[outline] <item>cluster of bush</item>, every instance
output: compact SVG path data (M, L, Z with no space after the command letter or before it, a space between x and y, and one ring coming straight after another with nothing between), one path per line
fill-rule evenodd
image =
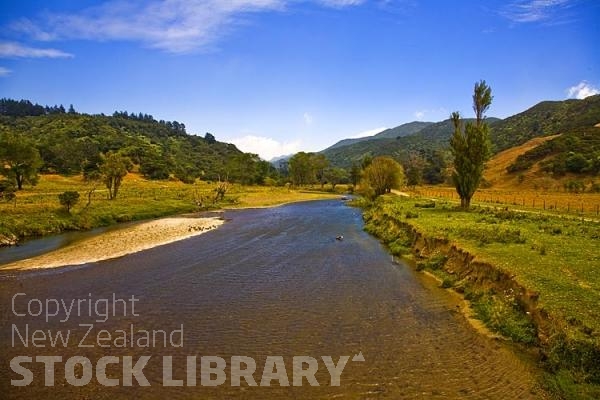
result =
M577 132L566 133L554 139L548 141L530 150L519 156L506 170L510 173L514 173L524 171L530 169L535 163L540 162L541 170L551 173L556 176L561 176L567 173L594 175L600 174L600 132L598 128L590 128L576 131Z

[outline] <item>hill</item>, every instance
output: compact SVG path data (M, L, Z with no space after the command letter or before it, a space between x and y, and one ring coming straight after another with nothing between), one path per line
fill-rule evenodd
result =
M0 104L0 135L15 135L32 144L38 151L42 160L41 172L75 175L98 166L103 154L116 151L130 158L138 170L146 177L152 179L176 178L184 182L190 182L200 177L209 180L215 180L225 176L244 183L253 183L260 180L260 175L271 173L270 165L238 150L234 145L217 141L212 134L207 133L204 137L188 134L184 124L176 121L158 121L148 114L131 114L127 112L115 112L112 116L77 113L71 105L67 113L63 106L45 107L23 100L1 99Z
M520 156L548 141L560 136L558 135L543 137L538 137L530 140L524 144L507 149L493 156L486 164L486 168L484 174L484 178L487 183L494 188L500 189L520 187L534 190L534 186L541 184L540 180L545 178L538 169L531 171L525 175L512 174L508 172L508 167L514 163Z
M600 175L600 129L592 126L585 128L575 128L560 135L554 136L537 146L526 151L518 156L506 169L509 174L518 176L534 170L539 170L547 176L555 178L560 178L571 175L583 177L588 176L592 177Z
M512 154L517 154L516 158L504 167L515 173L522 173L535 165L545 174L545 178L558 178L566 174L594 174L596 170L596 160L599 155L596 140L599 130L593 127L600 122L600 94L581 100L549 101L541 102L525 111L502 120L495 118L487 118L490 128L490 137L494 154L527 143L533 138L562 134L561 136L548 141L542 146L530 148L531 143L521 149L516 149ZM406 163L407 154L416 153L429 164L436 159L446 159L453 128L450 119L428 125L417 131L404 136L391 136L382 132L377 137L365 138L358 142L349 143L343 141L321 152L337 167L349 168L352 164L360 162L365 156L391 156ZM393 129L405 128L406 124Z
M439 150L445 150L448 146L449 140L454 128L450 120L446 120L438 123L423 123L426 125L417 132L403 136L394 136L394 138L385 137L377 139L373 138L341 147L331 147L321 152L328 158L333 165L344 168L350 168L352 164L360 162L364 157L368 155L372 157L381 156L391 156L398 159L403 159L409 152L416 152L423 155L431 154ZM499 120L495 118L487 118L492 123ZM393 131L398 132L397 128L405 126L403 125L388 131ZM473 121L467 118L466 121Z
M576 129L592 127L600 121L600 95L594 95L581 100L544 101L523 112L505 119L493 125L491 134L495 152L499 152L508 148L520 145L535 137L540 137L558 134L572 131Z
M400 137L411 135L434 123L431 122L414 121L409 123L403 124L394 128L383 130L375 135L358 138L343 139L323 151L325 151L350 145L365 141L383 139L394 139Z

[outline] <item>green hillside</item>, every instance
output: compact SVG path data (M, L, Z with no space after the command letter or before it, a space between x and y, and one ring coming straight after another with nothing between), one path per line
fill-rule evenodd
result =
M432 122L413 121L399 126L391 129L387 129L375 135L374 138L381 139L385 138L394 139L401 137L408 136L418 132L427 127L435 123Z
M582 128L589 128L600 122L600 94L581 100L545 101L540 103L523 112L505 119L493 125L491 133L495 153L522 144L535 137L546 136L570 132Z
M534 148L518 156L515 162L506 169L510 173L519 173L527 170L539 163L541 170L550 174L555 177L559 177L568 173L594 175L600 174L600 128L596 127L574 128L569 132L565 133Z
M72 106L68 112L62 107L44 107L25 100L19 101L0 99L0 137L12 136L29 143L37 149L42 161L40 172L67 175L75 175L97 167L103 155L109 152L117 152L130 158L142 174L149 179L160 179L175 178L188 183L198 178L213 180L225 177L245 183L255 183L272 171L269 163L260 161L255 155L244 154L232 144L218 142L212 134L206 133L204 137L188 134L184 124L176 121L158 121L148 114L130 114L126 112L115 112L112 116L83 114L75 111Z
M544 101L523 112L502 120L488 117L493 153L524 144L532 138L563 133L561 137L548 142L538 149L534 149L521 156L510 168L511 172L524 171L540 161L543 170L558 176L566 172L587 173L595 171L594 167L598 153L597 142L600 129L592 127L600 122L600 94L581 100ZM406 159L408 153L417 153L426 159L436 152L447 151L453 128L450 119L441 122L430 124L416 132L403 136L391 134L392 138L380 138L387 135L384 131L375 137L342 146L333 146L321 152L336 166L346 168L361 161L365 156L373 157L383 155L391 156L401 161ZM390 130L404 129L409 123Z
M430 154L436 151L446 149L454 127L449 119L438 123L429 123L422 129L415 133L404 136L395 136L394 138L372 139L337 148L330 147L322 152L330 161L333 165L344 168L348 168L354 163L360 162L366 156L391 156L398 159L402 159L409 153L413 151L422 154ZM491 123L498 120L494 118L488 118Z
M351 145L361 142L382 139L395 139L399 137L407 136L415 133L434 123L431 122L412 121L414 122L407 123L394 128L384 130L376 135L358 138L344 139L336 143L325 150L324 151Z

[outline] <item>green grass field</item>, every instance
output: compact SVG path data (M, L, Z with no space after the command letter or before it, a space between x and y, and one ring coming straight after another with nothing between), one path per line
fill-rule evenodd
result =
M0 234L11 234L20 237L40 236L67 230L81 230L123 222L153 218L182 213L200 211L205 209L259 207L276 205L290 202L337 197L336 193L330 193L307 190L293 190L283 187L267 187L231 185L224 199L214 204L216 183L212 183L199 181L193 184L185 184L178 181L148 181L135 174L127 174L116 199L108 201L106 188L102 185L98 185L92 196L90 205L86 207L88 187L79 176L67 177L56 175L42 175L39 183L34 187L27 187L17 193L16 202L0 202ZM81 198L69 214L59 202L58 195L65 191L79 191Z
M410 256L412 238L406 231L406 226L412 227L425 237L438 239L474 255L476 260L488 264L505 273L526 289L540 293L536 306L548 313L548 340L540 344L535 326L522 309L505 293L494 292L494 276L490 276L488 283L475 282L472 286L459 281L449 268L443 268L446 259L443 254L436 254L423 261L416 261L417 269L427 269L436 274L443 282L442 287L454 287L471 300L475 312L488 326L513 340L541 346L547 361L545 365L550 372L547 386L566 398L599 398L600 394L600 290L600 223L593 220L564 215L520 211L515 208L476 206L468 212L458 209L455 203L442 199L407 198L398 196L385 196L365 208L366 229L381 238L394 254Z

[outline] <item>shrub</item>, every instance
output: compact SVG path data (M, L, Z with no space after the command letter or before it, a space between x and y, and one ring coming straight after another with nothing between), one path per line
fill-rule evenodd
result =
M80 194L76 191L66 191L58 195L59 200L61 205L65 206L68 213L70 213L70 209L79 201Z
M418 213L413 213L409 211L408 211L405 213L405 217L408 219L414 218L418 218Z
M435 208L436 206L436 205L435 201L428 201L424 203L415 203L414 207L419 208Z

